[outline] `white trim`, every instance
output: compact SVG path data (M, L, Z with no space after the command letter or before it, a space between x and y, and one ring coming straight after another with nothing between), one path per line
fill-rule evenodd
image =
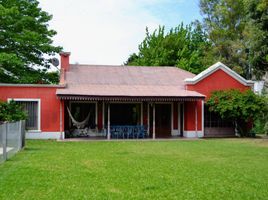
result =
M62 129L62 120L63 122L62 117L62 102L60 99L60 132L64 131Z
M202 100L202 132L204 132L204 100Z
M97 125L96 129L99 125L98 124L98 102L96 102L95 107L95 125Z
M155 124L155 115L156 117L155 112L155 103L153 103L153 139L155 139L156 134L156 130L155 127L156 129Z
M62 88L66 87L66 84L55 85L49 84L12 84L4 83L0 83L0 87L37 87L52 88Z
M64 107L62 102L60 99L60 130L61 134L60 138L63 139L65 139L65 135L64 128L63 120L64 116L63 115L63 111Z
M12 99L13 100L16 102L16 101L27 102L38 102L38 121L37 128L39 129L35 130L30 130L33 132L40 132L41 130L41 99L37 98L8 98L7 100L9 103Z
M61 132L37 132L27 131L26 134L26 139L59 139L57 140L61 139L61 137L63 133Z
M179 133L179 129L173 129L171 132L171 136L179 136L180 134Z
M184 131L183 136L183 137L192 138L199 138L204 137L204 132L202 131Z
M121 101L111 101L110 104L140 104L143 102L139 101L133 101L129 102L125 101L119 102Z
M108 105L106 106L108 106L107 121L108 121L107 124L107 131L108 129L107 135L107 139L110 140L111 139L110 126L110 103L108 103Z
M198 101L196 101L195 104L195 130L196 134L198 130L198 112L197 107Z
M174 102L172 102L171 105L171 135L174 129L174 122L173 124L174 118L174 109L173 111L174 107Z
M227 66L220 62L218 62L216 63L205 70L194 77L192 78L187 78L184 80L186 83L187 84L195 84L200 81L207 77L219 69L223 70L225 72L236 80L240 82L242 84L246 86L253 86L254 84L254 82L253 81L244 79L244 78L234 71L227 67Z
M185 115L184 111L185 113L185 103L183 102L182 110L183 114L182 113L183 118L182 131L182 135L184 135L185 129L185 118L184 113Z

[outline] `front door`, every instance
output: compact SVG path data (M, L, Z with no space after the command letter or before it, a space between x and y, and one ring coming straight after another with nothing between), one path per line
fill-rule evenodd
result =
M171 104L156 104L155 107L155 118L156 138L162 138L171 137Z

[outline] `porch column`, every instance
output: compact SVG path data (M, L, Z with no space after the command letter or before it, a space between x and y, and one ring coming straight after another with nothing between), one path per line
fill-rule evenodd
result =
M204 137L204 100L202 100L202 133Z
M63 119L62 114L62 100L60 100L60 135L61 133L60 139L63 139L62 132L62 117Z
M107 119L108 117L107 128L107 138L109 141L111 137L110 132L110 103L107 104L108 108L108 114Z
M153 139L155 139L155 103L153 103Z
M150 135L150 104L148 101L147 106L147 126L148 138Z
M143 125L143 101L141 104L141 115L140 118L141 116L140 124Z
M197 130L198 125L197 112L197 103L199 102L195 101L195 129L196 137L198 137L198 133Z

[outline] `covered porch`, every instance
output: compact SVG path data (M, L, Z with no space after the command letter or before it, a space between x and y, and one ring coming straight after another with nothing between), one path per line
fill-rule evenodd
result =
M164 98L139 98L97 97L65 96L61 96L62 112L65 138L72 138L113 139L141 139L172 138L187 137L189 126L188 118L190 117L191 122L194 126L194 130L191 132L196 132L196 137L200 131L202 110L201 106L204 98L196 97ZM76 120L81 122L88 118L83 127L76 127L72 120L72 116ZM189 114L186 114L186 109Z

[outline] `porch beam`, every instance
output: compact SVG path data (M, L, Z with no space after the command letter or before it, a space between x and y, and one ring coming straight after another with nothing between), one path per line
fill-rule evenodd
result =
M107 104L108 110L108 117L107 115L108 120L107 125L107 139L110 140L111 139L110 130L110 103Z
M155 139L155 103L153 103L153 139Z

